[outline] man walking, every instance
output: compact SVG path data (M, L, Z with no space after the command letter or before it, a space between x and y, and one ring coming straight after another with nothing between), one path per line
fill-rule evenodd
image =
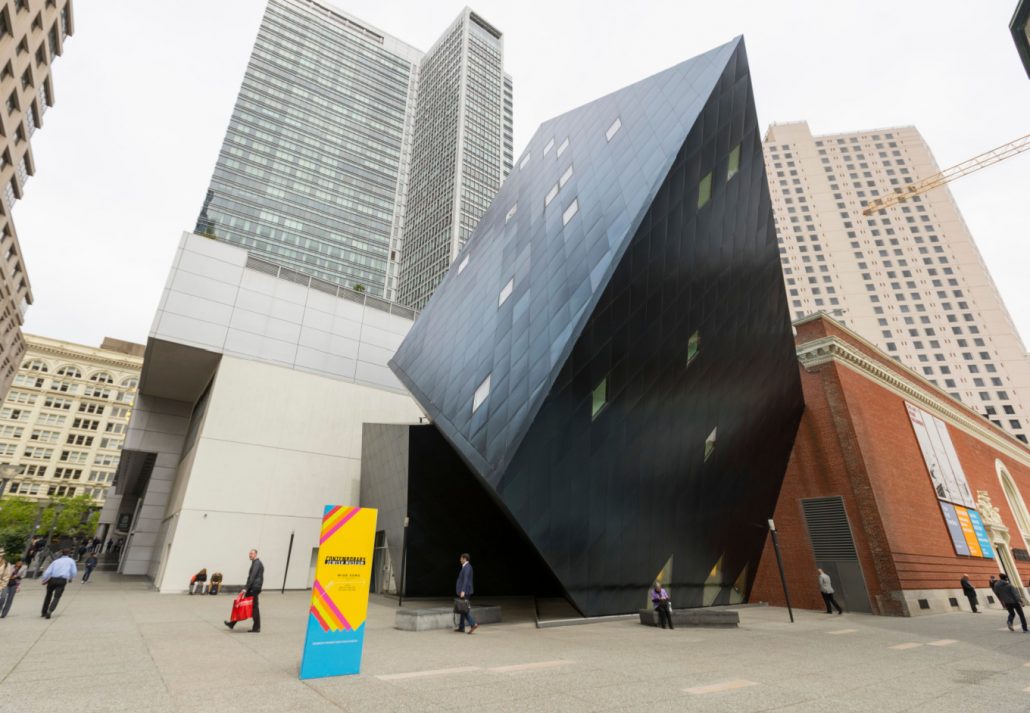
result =
M468 553L461 553L459 560L461 564L456 584L456 594L460 600L459 609L459 627L454 631L464 633L466 619L469 625L468 635L472 633L479 627L471 613L471 604L470 599L473 593L473 571Z
M94 570L98 562L96 555L90 552L85 562L85 571L82 580L83 583L88 583L93 570Z
M253 625L250 632L259 634L261 625L259 606L259 595L263 586L263 563L257 558L257 549L252 549L249 553L251 564L244 590L244 595L253 599L252 610ZM236 622L230 621L223 622L228 628L233 629Z
M843 610L836 601L834 597L835 590L833 589L830 577L822 569L818 569L818 582L820 591L826 607L826 614L832 614L831 604L837 611L838 615L842 614Z
M40 582L47 587L42 609L41 616L50 619L60 600L67 583L73 579L77 574L76 564L70 556L70 550L66 548L60 551L60 556L50 564L44 572Z
M1016 615L1018 614L1024 634L1028 632L1027 620L1023 611L1020 595L1010 582L1007 574L1001 573L998 580L995 585L994 590L1001 604L1005 607L1008 612L1007 625L1010 631L1014 631L1013 623Z
M960 581L963 591L969 602L973 613L979 613L977 608L978 602L977 592L970 582L968 575L963 575Z

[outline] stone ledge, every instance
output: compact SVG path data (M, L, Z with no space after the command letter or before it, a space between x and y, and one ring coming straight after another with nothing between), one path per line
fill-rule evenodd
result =
M394 628L405 631L421 631L445 629L450 629L454 627L454 618L453 607L435 607L431 608L407 609L400 608L396 611ZM478 624L490 624L502 622L501 606L472 606L472 615Z
M694 627L713 627L734 628L739 625L739 614L737 610L719 609L693 608L689 609L672 610L672 617L673 626ZM658 613L653 609L639 609L639 620L642 625L653 626L659 626Z

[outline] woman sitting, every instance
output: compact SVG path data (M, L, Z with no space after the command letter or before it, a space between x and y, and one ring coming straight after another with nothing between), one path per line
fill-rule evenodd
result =
M190 582L189 594L192 595L195 593L200 594L204 593L207 580L207 572L206 568L202 568L200 571L191 577Z

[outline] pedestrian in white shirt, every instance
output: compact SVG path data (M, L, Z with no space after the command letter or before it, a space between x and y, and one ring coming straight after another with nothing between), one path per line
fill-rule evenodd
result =
M70 556L70 549L61 549L61 555L48 566L41 579L41 583L47 587L42 609L41 616L50 619L59 602L67 583L77 576L77 568L75 562Z
M826 606L826 614L832 614L831 604L836 609L838 614L843 614L842 608L836 601L834 597L834 590L829 575L825 573L822 569L818 569L818 580L820 591Z

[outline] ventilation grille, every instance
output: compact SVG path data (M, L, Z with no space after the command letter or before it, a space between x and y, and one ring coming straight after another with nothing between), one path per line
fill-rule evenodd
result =
M834 497L802 500L802 505L816 560L857 561L857 555L842 498L838 496Z

